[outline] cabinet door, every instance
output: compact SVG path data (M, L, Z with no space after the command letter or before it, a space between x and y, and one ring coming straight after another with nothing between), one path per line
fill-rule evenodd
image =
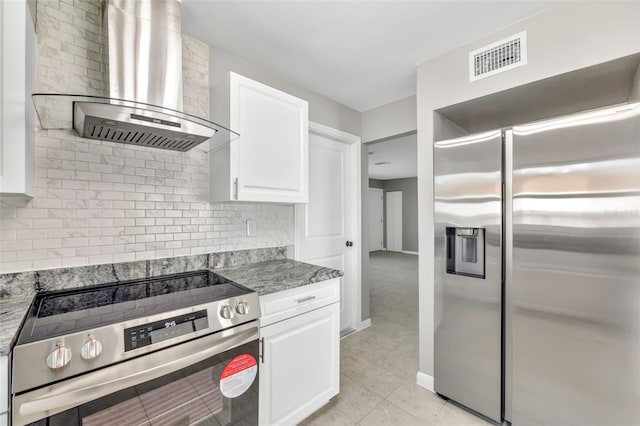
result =
M339 390L339 303L335 303L319 309L261 328L263 343L262 363L260 367L260 399L259 408L261 425L288 425L295 424L307 417L328 402Z
M237 178L236 199L242 201L263 201L293 203L306 203L308 199L308 102L242 76L230 72L230 126L240 134L239 138L231 142L231 165L230 170L232 182Z
M8 356L0 356L0 426L8 426L8 417L9 395L9 379Z
M21 1L0 1L0 195L20 195L33 196L35 192L35 112L30 98L35 86L35 73L36 43L35 30L28 3Z

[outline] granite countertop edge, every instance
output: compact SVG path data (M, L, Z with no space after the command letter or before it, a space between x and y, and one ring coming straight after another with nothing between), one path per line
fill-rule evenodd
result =
M1 299L0 316L0 356L7 356L17 336L17 334L33 301L34 295L17 295Z
M255 291L262 296L336 278L343 277L343 272L338 270L289 259L281 259L214 270L226 278Z
M310 264L289 259L278 259L246 264L232 267L211 269L215 272L255 291L262 296L344 276L342 271ZM0 356L5 356L9 354L21 326L34 298L34 294L22 294L2 298L0 310Z

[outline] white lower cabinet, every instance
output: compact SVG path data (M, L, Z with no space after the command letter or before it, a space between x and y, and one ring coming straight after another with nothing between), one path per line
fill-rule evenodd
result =
M6 426L8 423L8 413L9 391L9 379L8 356L0 356L0 426Z
M261 347L259 421L260 426L283 425L294 425L310 415L324 405L339 392L339 362L340 305L338 300L332 303L265 326L261 328ZM301 295L296 299L302 304L314 301L313 295ZM334 281L339 286L339 280Z

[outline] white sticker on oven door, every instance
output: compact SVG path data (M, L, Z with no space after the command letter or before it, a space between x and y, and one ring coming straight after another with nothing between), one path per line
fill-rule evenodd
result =
M234 398L239 396L247 391L254 381L257 374L257 361L252 355L246 354L242 354L232 359L223 370L220 379L220 390L223 395L228 398Z

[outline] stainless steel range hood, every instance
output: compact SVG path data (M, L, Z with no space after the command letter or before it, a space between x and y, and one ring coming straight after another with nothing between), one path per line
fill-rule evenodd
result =
M180 151L186 151L210 139L214 145L221 145L238 136L232 131L205 119L183 113L181 6L178 0L105 0L103 33L107 42L108 64L108 97L58 94L33 94L34 102L43 128L74 128L79 137Z

